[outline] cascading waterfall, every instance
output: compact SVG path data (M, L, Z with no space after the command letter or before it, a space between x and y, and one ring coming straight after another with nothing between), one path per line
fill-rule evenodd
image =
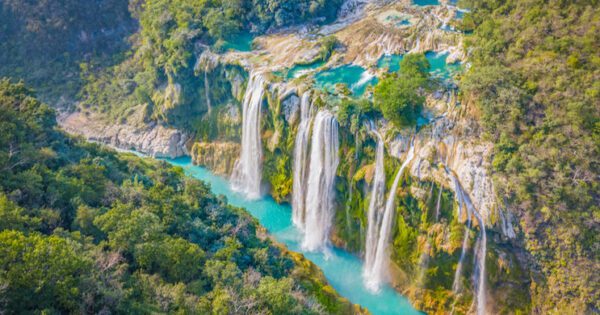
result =
M293 187L292 202L293 216L292 214L293 223L298 227L302 229L304 227L306 195L306 185L308 169L307 164L308 145L310 126L310 113L311 109L310 96L310 92L307 91L301 96L300 121L295 141L293 177Z
M446 171L451 177L454 187L456 198L459 205L458 210L458 216L461 217L463 204L467 210L467 225L465 229L465 236L463 242L463 247L455 275L453 286L453 290L456 294L460 289L460 275L465 254L468 238L468 231L471 225L471 217L474 216L478 220L480 231L479 246L475 247L479 249L476 255L475 273L478 277L475 277L477 290L477 315L486 315L485 277L485 261L487 249L487 238L484 220L480 214L474 207L468 195L463 189L458 179L454 174L454 173L446 168Z
M375 163L375 173L373 179L371 194L368 212L368 221L365 251L365 263L363 272L363 276L367 286L374 277L373 272L379 234L383 213L385 186L384 153L384 143L381 134L376 131L372 123L369 126L370 132L376 136L377 140Z
M375 292L379 290L380 286L387 274L387 269L386 269L388 257L387 252L387 248L393 223L393 217L395 209L395 201L396 193L400 180L405 169L414 157L414 147L412 143L406 158L396 176L393 184L389 192L382 221L376 248L372 271L366 281L367 288Z
M339 161L338 152L339 148L338 129L338 123L334 116L328 111L324 110L318 112L314 120L311 143L311 149L308 180L308 188L306 196L306 206L304 236L302 244L303 248L308 251L313 251L325 248L328 241L328 236L334 213L334 191L335 177Z
M250 199L255 199L260 197L261 176L262 168L262 147L260 131L260 121L261 107L264 94L264 79L261 74L251 73L247 88L244 96L243 105L243 119L241 153L240 157L236 162L231 179L232 190L243 193Z

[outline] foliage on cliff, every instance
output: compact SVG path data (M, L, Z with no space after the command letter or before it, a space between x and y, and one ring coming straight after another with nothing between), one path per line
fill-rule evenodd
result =
M489 139L495 142L494 177L500 200L505 200L507 207L521 218L521 225L526 246L532 255L532 267L536 284L532 286L534 310L541 313L549 312L588 313L600 310L600 291L598 273L600 266L600 190L598 179L600 175L600 32L600 6L597 0L571 1L512 0L508 1L485 0L481 1L463 1L473 10L474 34L469 40L472 68L465 75L461 84L466 100L475 102L481 115L481 122Z
M160 313L200 313L204 314L247 313L281 314L346 313L358 311L345 300L339 298L311 263L258 236L265 233L249 215L240 209L227 206L224 200L211 194L208 185L185 177L182 169L170 167L162 162L141 159L130 154L124 155L66 136L56 128L55 115L50 108L36 100L23 84L12 84L5 80L0 80L0 266L0 308L7 313L122 313L133 314Z
M188 130L196 130L198 121L185 122L201 116L207 110L208 98L224 103L233 98L230 92L221 97L205 92L208 86L204 81L211 79L210 86L226 90L227 81L223 72L209 78L198 76L206 71L204 66L197 70L199 53L209 48L215 51L224 49L240 40L240 34L260 34L270 29L306 22L329 20L334 17L342 1L337 0L332 2L300 0L289 1L255 0L251 1L231 0L208 1L182 0L175 1L159 0L148 0L134 7L135 16L139 16L140 30L133 38L135 44L129 53L130 57L115 67L108 69L99 68L93 63L85 65L83 74L87 83L81 94L84 106L93 110L114 113L121 117L134 106L144 103L147 119L165 121L174 125L185 123Z
M75 0L43 1L1 0L0 5L0 66L0 77L5 76L22 79L35 88L46 99L55 103L59 102L61 97L65 97L67 101L74 99L82 83L79 77L79 63L95 60L97 64L105 66L112 64L114 56L128 47L126 39L135 29L136 23L129 13L127 0L81 1Z

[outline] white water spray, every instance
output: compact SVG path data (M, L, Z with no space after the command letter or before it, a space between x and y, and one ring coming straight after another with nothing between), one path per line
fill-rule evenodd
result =
M292 206L293 212L292 219L294 224L303 230L305 220L306 186L308 168L307 163L308 145L310 126L310 113L311 109L310 98L310 92L305 92L302 96L301 100L300 117L300 121L295 141L293 177L293 183Z
M304 237L302 245L305 250L310 251L324 249L328 241L328 237L334 213L334 187L337 168L339 161L338 152L339 148L338 129L338 123L334 116L328 111L324 110L318 112L314 121L311 143L311 149L308 180L308 189L306 197L306 207Z
M255 199L260 197L261 176L262 168L262 146L260 134L260 121L261 107L264 94L264 77L260 74L252 73L250 77L243 101L243 117L241 153L240 157L235 164L231 179L232 190L244 193L250 199Z
M370 132L376 136L377 140L375 163L375 173L373 178L371 194L368 212L368 221L365 251L365 263L363 273L365 283L368 283L373 277L375 259L379 234L383 213L385 186L384 153L384 143L381 134L376 131L371 121L370 128Z
M366 280L366 285L368 289L376 292L379 290L380 286L387 274L387 265L389 257L387 251L391 231L393 223L393 217L395 210L395 201L396 193L400 180L405 169L414 157L414 147L412 143L406 158L396 176L393 184L389 192L382 221L376 248L372 271Z

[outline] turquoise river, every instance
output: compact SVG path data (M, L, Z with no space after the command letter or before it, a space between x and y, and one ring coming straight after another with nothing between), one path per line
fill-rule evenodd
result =
M209 183L213 192L218 195L224 195L230 205L244 208L262 224L276 240L284 244L291 250L303 253L306 257L319 266L332 286L337 290L339 294L347 298L352 302L367 308L373 315L402 314L423 314L413 308L407 299L394 290L391 286L385 286L377 293L372 293L365 288L362 282L362 261L356 256L338 248L332 247L325 253L319 252L304 252L300 246L301 233L292 225L290 206L278 204L269 196L258 200L248 200L241 195L232 191L227 180L222 177L213 174L205 168L193 165L189 157L186 158L171 159L165 160L173 165L182 167L186 174Z

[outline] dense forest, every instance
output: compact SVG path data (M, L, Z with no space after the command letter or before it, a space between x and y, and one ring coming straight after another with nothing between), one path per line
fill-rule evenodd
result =
M32 313L125 313L129 314L166 313L232 313L295 314L342 313L351 312L352 306L333 292L317 269L298 254L289 253L280 245L271 242L265 235L265 231L244 211L227 205L225 199L213 195L206 184L183 176L183 171L161 162L142 159L131 154L122 154L67 136L56 128L54 111L38 101L24 85L0 80L0 167L2 174L0 186L0 308L5 314Z
M598 178L600 171L600 12L599 1L471 1L467 4L473 9L472 20L475 32L468 40L473 50L471 58L472 68L463 78L461 88L465 96L477 105L479 120L485 131L485 136L496 143L493 163L494 177L499 196L521 219L527 249L533 256L537 266L531 266L544 285L533 289L536 312L544 313L554 309L569 313L573 310L582 313L592 309L599 310L600 291L589 291L586 284L599 282L597 270L599 269L600 189Z
M414 23L414 32L377 24L379 15L366 16L365 28L373 32L400 32L405 41L397 71L362 65L378 81L361 96L353 95L349 84L337 84L333 92L318 89L310 74L287 80L281 73L300 67L344 68L354 48L334 35L311 32L318 26L334 21L344 0L80 0L40 1L0 0L0 79L0 100L0 313L218 313L304 314L363 312L336 294L315 265L280 245L246 211L227 205L227 198L213 195L208 185L185 176L183 170L162 162L119 153L65 134L56 123L57 113L76 113L105 125L134 126L136 132L155 125L184 132L192 159L233 165L239 154L244 91L254 66L266 71L259 132L262 143L262 179L276 203L289 203L293 190L293 167L298 118L293 115L292 93L299 108L303 92L309 92L312 111L330 110L339 124L340 160L336 175L336 207L330 242L358 256L363 255L377 144L372 128L379 127L386 146L384 190L389 188L402 161L389 143L402 138L433 138L444 132L458 142L471 136L477 140L464 146L491 145L486 175L493 181L494 206L483 230L479 222L466 226L456 188L439 179L439 173L452 174L447 167L451 147L437 146L423 160L438 177L401 176L388 253L396 268L397 289L420 309L432 312L474 313L477 248L482 234L489 237L487 254L483 253L489 297L496 313L598 313L600 309L600 4L599 0L474 0L440 1L443 6L464 8L461 18L451 18L452 31L428 41L440 47L460 36L462 70L451 84L432 75L428 52L412 48L428 44L427 33L443 33L427 15L439 14L434 5L422 7L400 1L373 1L378 4L411 13L394 23ZM268 40L252 41L260 35L299 34L312 57L267 70ZM511 238L504 234L501 227L504 214L515 221ZM368 37L363 46L385 44L387 37ZM483 152L466 150L453 159L466 159ZM455 276L458 259L471 261ZM435 122L445 118L450 122L433 131ZM457 282L467 288L463 294L454 289ZM457 106L439 105L446 99ZM264 44L254 56L249 52Z

